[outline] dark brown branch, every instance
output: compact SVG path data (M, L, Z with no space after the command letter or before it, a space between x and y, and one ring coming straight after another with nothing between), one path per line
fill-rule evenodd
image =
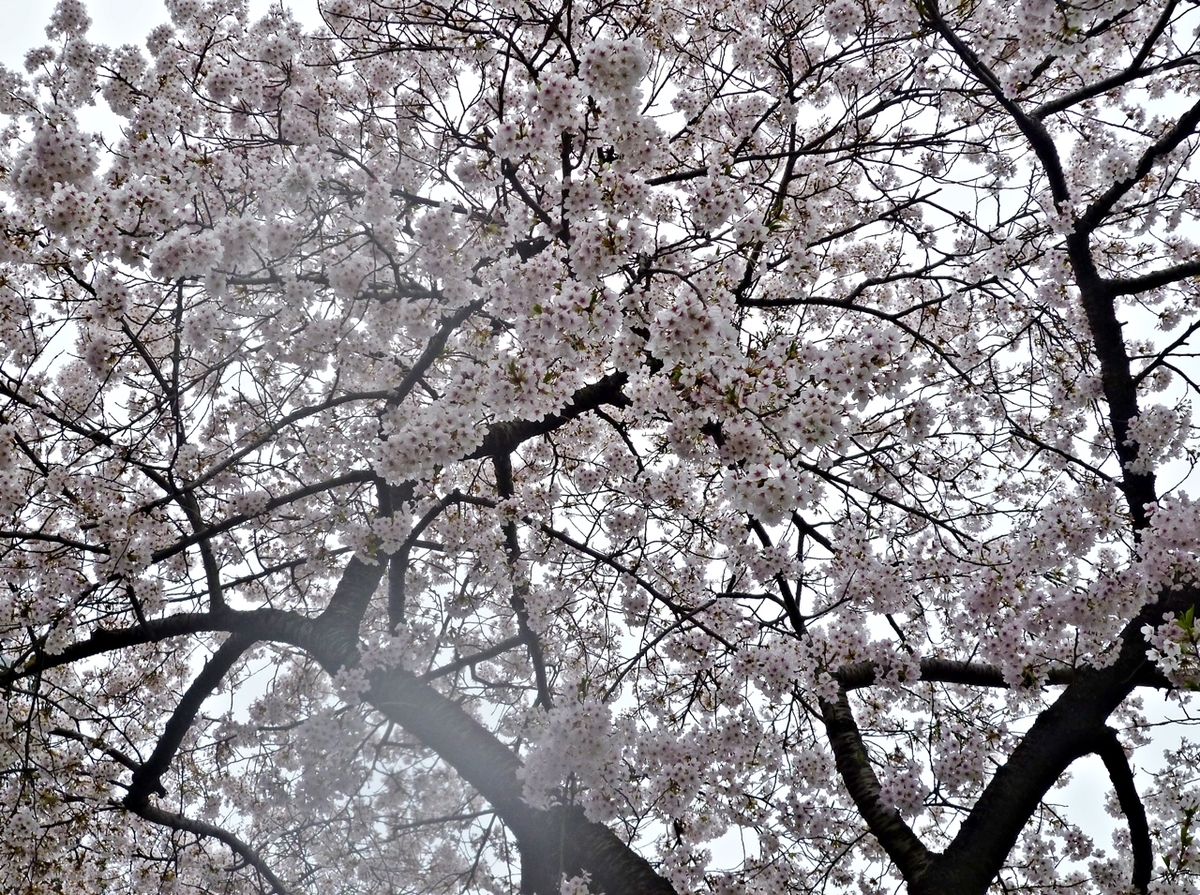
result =
M163 810L148 803L142 803L135 806L126 806L137 815L151 822L177 830L192 833L199 836L216 839L224 844L248 865L254 868L267 883L276 895L289 895L289 891L258 852L235 835L215 825Z
M796 635L802 638L806 636L807 630L807 624L790 585L784 575L778 574L775 578L789 621ZM766 549L770 550L773 546L770 535L760 521L750 516L749 526Z
M927 682L1004 689L1010 687L999 667L982 663L936 658L920 659L920 681ZM834 675L845 690L850 691L875 685L883 671L877 663L863 662L841 668ZM1167 689L1172 686L1156 667L1149 665L1140 668L1135 681L1137 686ZM1045 671L1045 684L1052 686L1068 686L1076 677L1076 669L1063 665L1055 665ZM1032 684L1036 681L1031 677L1028 683Z
M1088 232L1077 227L1067 238L1068 255L1076 280L1101 372L1101 378L1113 439L1113 446L1122 466L1121 488L1128 505L1135 535L1149 525L1147 507L1157 501L1156 481L1153 471L1135 471L1141 447L1129 437L1130 424L1139 414L1137 390L1120 322L1117 317L1114 296L1106 288L1092 260Z
M456 813L397 824L389 825L388 830L390 834L448 823L469 821L495 813L488 810L463 813Z
M313 620L298 613L270 608L246 611L227 610L220 613L182 613L148 620L130 627L118 629L97 628L90 637L69 645L58 653L41 653L26 665L0 673L0 689L7 687L17 680L38 674L46 670L141 644L160 642L168 639L207 632L241 633L259 640L274 640L295 644L302 642Z
M212 549L211 540L204 539L197 542L207 585L210 609L214 612L220 612L225 608L224 589L221 579L220 566ZM181 491L174 495L178 504L183 510L194 534L202 530L204 526L200 505L194 491Z
M1140 628L1160 621L1165 610L1180 611L1196 602L1197 596L1194 587L1165 594L1155 604L1146 607L1125 627L1116 661L1101 669L1082 667L1052 706L1042 711L1005 763L997 770L949 846L920 878L910 882L911 895L934 895L948 892L981 894L988 889L1021 832L1045 794L1073 761L1096 750L1097 735L1105 728L1108 717L1136 686L1149 662Z
M1171 267L1138 276L1105 281L1106 288L1114 295L1138 294L1154 290L1190 278L1200 276L1200 259L1177 264Z
M394 186L390 192L391 197L401 199L413 205L418 205L429 208L440 208L447 206L445 202L416 194ZM448 207L451 212L485 224L492 224L499 223L501 219L478 210L469 208L457 203L451 203Z
M527 191L517 176L517 168L506 158L501 160L501 173L526 206L541 223L552 230L554 229L554 222L550 216Z
M977 78L1009 115L1022 133L1044 167L1055 203L1062 204L1070 201L1070 192L1057 150L1050 135L1042 123L1026 114L1014 100L1007 96L998 78L990 69L958 35L944 18L935 0L918 0L917 8L930 26L947 42L972 74Z
M379 585L387 566L382 556L372 561L365 560L356 555L346 565L328 605L317 620L317 625L324 625L346 639L350 649L355 649L362 619L371 599Z
M1140 370L1135 378L1135 384L1140 385L1145 379L1149 375L1162 366L1171 367L1169 359L1174 351L1185 345L1196 332L1200 330L1200 319L1193 322L1178 336L1169 344L1160 349L1155 355L1153 360Z
M400 549L392 552L386 559L388 578L387 604L390 629L395 632L404 621L405 613L405 590L409 551L415 540L414 536L410 535ZM380 513L386 517L394 517L396 513L401 511L404 505L412 500L415 492L416 482L406 481L396 485L388 482L381 478L376 483L379 499Z
M390 628L394 631L404 622L406 611L406 574L412 547L433 547L430 542L421 540L420 536L448 507L461 503L471 503L494 507L494 501L467 495L456 489L443 497L437 504L426 511L420 519L416 521L400 546L390 557L387 607Z
M1144 151L1133 171L1128 177L1114 183L1090 205L1079 219L1075 229L1089 233L1101 226L1105 218L1117 203L1163 159L1188 138L1193 135L1200 124L1200 100L1181 115L1172 128L1157 141Z
M398 386L389 394L387 402L390 407L399 405L436 361L443 356L443 352L451 334L462 324L486 304L486 299L476 299L440 321L440 327L436 334L430 338L425 348Z
M586 871L608 895L675 895L674 890L648 863L605 826L587 821L579 809L538 810L524 802L522 763L515 753L455 702L402 668L373 673L365 701L437 754L484 797L517 838L533 878L549 881L536 895L557 895L559 878L549 871L563 866L578 875ZM169 616L127 629L97 631L89 638L54 655L42 656L7 679L130 646L208 631L230 631L249 641L273 641L290 644L311 654L331 675L358 662L357 646L340 624L330 624L292 612L265 608L256 610ZM132 799L126 808L153 822L219 839L257 869L279 894L287 891L252 848L220 828L161 810L143 797ZM340 582L346 604L360 598L371 576L365 563ZM217 670L215 656L201 675ZM199 678L188 691L200 692Z
M304 486L267 501L262 510L252 514L237 514L207 528L180 539L169 546L160 549L151 555L151 562L156 563L175 555L195 544L236 527L253 518L258 518L271 511L303 499L348 485L370 483L376 478L375 472L368 470L357 470L323 481Z
M1127 757L1115 731L1107 725L1100 734L1095 752L1104 763L1115 791L1121 809L1127 820L1132 844L1133 858L1132 885L1137 892L1145 893L1149 886L1153 864L1153 852L1149 827L1144 805L1137 792L1134 776Z
M496 456L501 453L510 453L524 441L554 431L570 421L594 409L604 406L626 407L630 402L622 390L628 380L627 373L620 372L606 375L597 382L577 390L563 410L555 414L550 414L538 421L518 421L499 423L490 428L481 445L465 459L479 459Z
M53 736L58 736L76 741L101 752L128 769L135 772L142 767L141 763L125 753L106 744L101 738L86 735L80 732L61 727L54 727L47 732Z
M0 540L8 540L16 543L33 541L60 545L86 553L93 553L103 555L109 555L110 551L105 547L98 545L92 545L58 534L40 532L0 529Z
M867 826L895 864L905 880L911 883L924 873L934 856L916 836L894 807L884 805L881 799L881 787L872 767L844 690L840 688L835 701L820 699L820 709L839 775Z
M184 613L148 620L131 628L115 629L97 628L88 639L75 642L56 653L41 653L26 665L9 669L0 675L0 688L8 687L16 680L34 675L46 670L132 646L205 631L220 630L211 613Z
M1161 66L1143 67L1159 37L1164 33L1177 6L1176 0L1172 0L1166 6L1130 64L1122 71L1041 105L1030 114L1033 119L1041 120L1050 115L1066 110L1072 106L1158 72L1187 64L1186 57Z
M418 679L424 683L452 674L460 670L497 657L524 644L526 640L522 634L509 638L491 647L469 655L458 658L453 661L433 669L421 675Z
M538 895L556 895L559 889L558 867L566 867L574 875L589 872L594 884L609 895L674 894L673 888L643 859L605 826L587 821L579 809L568 809L559 821L560 809L547 811L531 807L525 802L522 763L513 751L465 711L461 705L401 667L371 673L364 700L433 751L486 799L517 839L531 878L546 881L534 890ZM331 626L309 623L279 632L279 638L307 651L332 675L358 661L357 648ZM560 839L560 827L566 822L570 835Z
M179 701L150 757L134 772L132 782L124 800L127 807L136 808L146 803L152 793L166 795L161 780L184 739L203 703L220 684L228 672L254 642L253 637L243 633L235 633L224 642L208 661Z
M222 461L207 469L195 478L183 483L180 490L191 491L199 487L268 443L284 429L307 418L348 403L386 399L394 393L391 389L373 391L349 393L327 399L317 404L299 408L274 422L256 438L245 443ZM142 508L150 509L162 504L175 495L168 496Z
M518 578L518 563L521 553L517 528L514 520L509 520L503 525L511 582L511 604L533 668L538 695L537 704L548 709L553 705L546 669L543 650L538 636L530 627L526 600L529 590L529 581ZM498 493L501 498L508 499L514 496L514 482L510 454L502 452L496 454L492 459Z
M483 796L518 839L525 878L538 895L555 895L559 890L559 873L575 876L589 873L594 890L613 895L675 895L673 887L647 862L604 825L588 821L578 807L543 810L532 808L523 800L522 764L515 754L453 701L401 668L372 674L365 700L440 756Z
M676 895L673 887L607 827L587 820L582 809L576 806L558 806L545 812L537 839L522 841L519 846L522 864L522 888L537 893L559 893L562 875L572 878L588 874L590 891L610 895L625 893L629 895Z

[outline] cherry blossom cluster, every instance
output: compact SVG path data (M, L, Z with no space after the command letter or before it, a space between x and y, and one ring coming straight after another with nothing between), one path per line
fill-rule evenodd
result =
M90 180L97 163L95 148L89 136L79 131L73 113L67 109L53 108L38 122L33 137L16 158L10 175L13 185L33 196L48 198L61 186L84 185Z

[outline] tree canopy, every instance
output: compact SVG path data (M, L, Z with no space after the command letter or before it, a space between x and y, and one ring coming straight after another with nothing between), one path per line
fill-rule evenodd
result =
M81 0L61 0L24 73L0 71L0 689L0 889L16 893L803 893L1200 892L1200 744L1189 731L1199 684L1200 506L1186 495L1199 441L1190 419L1200 314L1200 9L1183 0L322 0L323 27L309 32L281 8L254 22L243 0L166 0L172 18L140 46L96 46ZM1091 755L1107 770L1113 841L1081 828L1055 788ZM1145 710L1146 691L1166 694L1166 709ZM94 104L114 123L93 135Z

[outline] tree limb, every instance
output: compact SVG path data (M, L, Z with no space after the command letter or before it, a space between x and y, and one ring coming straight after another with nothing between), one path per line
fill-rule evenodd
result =
M639 895L643 893L675 894L670 884L655 872L651 865L603 825L587 821L578 809L569 809L560 822L556 810L533 809L524 799L523 764L516 754L454 701L402 667L371 672L363 700L431 749L487 800L518 840L523 860L523 873L537 882L536 895L558 895L560 876L549 868L563 866L577 876L586 871L606 895ZM330 675L358 664L357 629L349 630L349 614L332 624L333 618L296 626L279 637L311 654ZM371 584L369 578L357 571L344 587L347 602L357 587L359 599ZM560 840L555 832L567 823L571 835Z
M419 679L423 684L436 679L499 656L526 643L523 635L515 635L489 648L484 649L470 655L461 657L422 674Z
M622 391L628 380L628 373L618 372L606 375L596 382L578 389L563 410L555 414L549 414L537 421L516 421L500 423L491 426L481 445L464 459L479 459L495 456L500 453L510 453L524 441L554 431L571 420L601 406L626 407L630 402Z
M1134 277L1105 280L1106 288L1114 295L1138 294L1160 288L1190 278L1200 276L1200 258Z
M274 895L290 895L289 891L267 863L255 849L230 832L212 824L163 810L146 802L135 805L125 805L129 810L148 821L177 830L219 840L228 847L247 864L255 869L270 887Z
M935 0L918 0L917 8L928 23L951 47L968 69L983 85L1010 116L1032 148L1044 167L1055 202L1060 205L1070 200L1070 191L1052 138L1042 123L1024 112L1016 101L1007 96L997 76L955 32L943 16Z
M132 782L124 800L127 807L135 807L146 803L152 793L166 795L161 780L192 724L202 704L220 684L228 672L254 642L254 637L240 631L230 636L212 656L180 699L151 755L133 774Z
M1200 101L1198 101L1179 117L1174 126L1157 141L1145 150L1129 176L1114 183L1089 206L1079 218L1077 228L1090 232L1101 226L1105 218L1121 198L1152 170L1156 164L1195 132L1200 123Z
M938 658L925 658L920 660L920 681L926 682L1006 689L1011 688L1000 668L989 664ZM850 691L875 685L884 669L876 662L862 662L842 667L834 675L845 690ZM1045 671L1045 683L1052 686L1068 686L1076 678L1077 670L1067 665L1055 665ZM1172 686L1155 666L1147 666L1139 669L1135 685L1167 689Z
M920 877L935 857L913 832L894 807L885 805L881 799L881 787L872 767L845 692L840 686L836 700L820 699L820 709L839 775L868 827L900 871L905 880L911 881Z
M1117 660L1103 668L1080 668L1054 704L1042 711L1004 764L999 767L946 850L916 880L909 880L911 895L932 895L949 892L985 892L1041 800L1073 760L1096 751L1097 739L1111 713L1136 686L1148 661L1141 628L1161 618L1164 611L1196 603L1195 587L1162 595L1156 603L1144 608L1123 630Z
M1142 68L1155 44L1167 28L1177 6L1177 0L1172 0L1166 6L1135 56L1123 71L1088 85L1059 98L1042 104L1030 114L1033 119L1041 120L1050 115L1066 110L1072 106L1110 91L1157 72L1187 64L1186 59L1175 60L1174 64Z
M509 519L503 526L508 557L511 585L511 604L533 668L538 693L537 704L545 708L553 706L542 647L537 635L530 626L526 598L529 592L529 582L518 577L518 563L521 553L520 544L515 520ZM493 456L492 461L495 474L498 494L501 498L508 499L514 496L514 481L510 454L501 452Z
M1116 732L1106 725L1098 737L1095 752L1104 763L1117 796L1120 807L1127 820L1132 844L1133 860L1132 885L1137 892L1144 893L1148 890L1153 866L1153 853L1149 826L1144 806L1138 794L1132 770Z
M382 555L370 562L355 555L346 565L328 605L318 618L316 624L327 626L330 632L336 632L348 638L348 650L356 650L359 630L365 612L388 567Z

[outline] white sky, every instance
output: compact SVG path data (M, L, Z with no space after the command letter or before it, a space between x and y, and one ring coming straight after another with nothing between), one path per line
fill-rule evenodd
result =
M169 20L163 0L85 0L93 23L88 35L93 42L109 45L135 44L143 47L146 35L156 26ZM45 26L58 0L9 0L4 6L3 26L0 30L0 65L23 72L23 58L26 50L46 43ZM294 10L301 21L313 28L319 21L316 14L316 0L284 0L285 4ZM251 11L257 18L272 4L273 0L250 0Z
M145 36L157 25L169 19L162 0L86 0L93 23L89 35L94 42L115 45L131 43L143 45ZM5 10L4 26L0 31L0 64L23 72L23 58L26 50L46 43L45 26L58 0L18 0Z

